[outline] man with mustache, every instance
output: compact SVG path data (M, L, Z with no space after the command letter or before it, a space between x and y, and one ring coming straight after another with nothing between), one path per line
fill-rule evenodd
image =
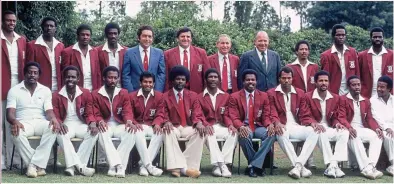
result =
M361 91L361 83L358 76L352 76L347 79L347 84L349 88L349 93L340 97L338 114L336 119L337 119L338 124L340 123L346 127L350 134L349 143L349 147L351 151L355 156L362 175L369 179L376 179L382 177L383 173L377 170L375 167L379 158L382 142L384 136L382 131L377 123L374 119L371 112L371 104L369 99L365 98L360 95ZM368 157L363 144L364 141L369 143L369 152Z
M140 168L139 175L143 176L147 176L150 174L154 176L160 176L163 171L153 166L152 162L156 157L159 152L161 145L163 141L163 136L161 127L157 124L152 124L156 116L158 110L158 106L161 102L163 94L157 91L153 90L155 83L155 77L151 72L144 71L140 76L140 82L141 88L137 91L130 93L129 96L131 105L132 113L134 116L133 122L135 122L135 125L141 133L136 134L136 145L139 152L142 153L142 152L149 153L146 155L140 154L141 161L140 162ZM149 147L147 147L146 142L146 137L151 137Z
M64 135L67 131L67 127L58 122L54 113L52 105L52 94L49 88L44 86L37 82L42 72L40 66L37 62L27 62L24 69L25 80L15 86L9 91L7 99L7 120L12 126L12 130L13 140L16 148L25 163L29 163L28 166L26 175L33 178L46 175L45 169L49 158L52 146L57 139L61 147L63 148L65 157L72 160L67 163L67 167L75 167L82 175L91 176L94 174L94 169L88 168L80 162L78 155L74 151L72 144L68 136ZM27 138L31 136L41 136L40 144L35 150L31 148L30 144Z
M270 109L268 97L266 93L256 89L256 85L259 79L257 77L258 75L256 71L251 69L246 69L242 75L243 89L235 93L231 94L229 101L229 110L228 115L232 121L233 126L238 129L239 135L239 143L248 161L248 165L247 169L249 177L257 177L256 170L261 169L266 155L271 149L272 145L276 138L268 135L268 126L271 122L270 117ZM262 140L261 146L257 152L253 148L252 140L254 137Z
M361 91L361 95L367 98L371 98L371 96L377 95L377 82L380 77L386 75L392 78L393 74L393 50L384 48L384 33L383 29L379 27L376 27L370 30L370 38L372 45L369 49L360 52L358 56L360 68L360 77L362 86Z
M323 70L318 72L314 75L314 79L316 82L316 89L305 94L305 103L302 104L300 110L300 120L302 125L311 126L318 135L319 133L319 139L318 143L323 155L325 165L329 165L327 169L325 170L324 175L331 178L341 178L345 175L338 166L338 162L343 161L347 161L347 144L349 136L349 133L343 125L336 123L334 117L337 111L339 102L339 96L328 91L330 83L330 74ZM334 154L331 148L330 141L334 141L336 142Z
M59 42L55 37L57 25L57 21L52 17L45 17L41 23L42 34L37 39L32 41L27 44L27 61L35 61L39 63L42 68L43 72L42 76L40 77L39 82L48 87L52 90L52 92L59 90L62 86L60 65L61 53L63 51L64 47L63 43Z
M24 75L23 70L25 62L26 40L25 38L17 34L14 30L17 22L17 18L14 12L7 10L2 13L1 39L2 41L2 46L1 59L2 63L1 72L2 84L1 88L2 112L2 129L6 136L3 143L2 156L2 169L6 169L6 164L5 159L7 159L7 163L10 163L12 152L13 145L10 125L7 121L5 117L6 111L6 104L7 94L9 90L23 80ZM18 153L14 155L14 165L20 165L19 161L20 158Z
M62 51L61 58L61 69L63 69L67 66L72 65L77 67L81 72L81 79L78 83L78 85L91 91L97 89L101 87L101 73L99 63L98 54L98 50L89 45L91 38L92 31L91 27L85 24L81 24L77 29L76 33L77 37L77 43L73 45L68 47Z
M331 48L323 52L320 57L321 69L326 71L330 73L330 80L331 84L329 88L330 92L341 95L347 94L348 91L346 83L347 78L353 75L360 76L360 70L357 56L357 52L354 48L345 45L346 37L347 32L344 25L339 24L335 24L332 29L331 35L334 41L334 43Z
M388 76L383 76L378 79L377 86L377 94L379 95L371 97L371 109L373 117L379 125L383 132L384 137L383 141L383 145L388 156L391 165L385 170L393 177L393 171L394 143L394 126L393 128L394 118L393 112L394 107L394 103L393 96L390 92L392 92L393 83L392 79Z

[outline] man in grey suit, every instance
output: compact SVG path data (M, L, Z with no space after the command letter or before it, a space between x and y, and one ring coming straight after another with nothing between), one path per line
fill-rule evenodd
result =
M265 92L272 88L276 87L278 84L277 77L282 65L280 58L277 52L268 49L269 42L269 38L268 34L264 31L259 31L256 35L254 42L255 48L252 50L246 52L241 56L240 60L240 64L237 72L238 84L238 89L243 89L242 74L246 69L252 69L256 70L258 74L257 78L259 79L256 88L260 90Z
M154 90L158 91L163 92L165 84L165 63L164 58L163 51L157 48L151 47L154 37L153 30L151 26L141 26L137 32L139 43L140 44L127 50L125 54L124 59L122 75L122 86L130 92L137 91L140 87L140 82L139 78L142 72L147 71L152 72L155 76L155 83Z

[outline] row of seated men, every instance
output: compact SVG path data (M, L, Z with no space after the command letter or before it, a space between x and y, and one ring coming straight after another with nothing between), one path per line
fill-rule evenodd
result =
M28 163L27 176L34 177L45 175L45 171L52 145L57 141L64 151L66 166L65 174L72 176L76 173L91 177L95 170L86 166L96 139L104 149L109 165L108 176L125 177L125 170L131 150L135 145L141 158L139 175L147 175L160 176L163 171L152 165L152 160L156 157L163 142L166 150L166 169L175 177L185 176L198 177L203 147L205 143L210 151L210 162L213 167L212 174L216 176L232 177L226 165L232 163L233 151L238 140L248 161L248 176L257 177L255 170L261 169L266 155L276 140L289 159L293 168L287 173L292 178L310 177L313 173L304 166L316 145L322 150L324 162L328 166L324 173L325 176L335 178L344 177L345 173L338 167L338 162L348 161L348 148L354 154L362 175L370 179L379 178L384 174L375 167L380 154L382 142L391 162L393 154L393 116L391 112L393 105L391 77L383 76L378 79L378 95L370 100L361 96L361 82L359 77L354 75L347 79L349 94L339 96L329 91L329 73L323 70L315 73L316 89L307 93L292 86L293 69L283 66L278 75L279 85L265 93L255 88L258 79L256 70L246 69L242 75L244 88L230 95L220 90L221 80L220 73L212 68L207 70L204 77L207 86L200 95L184 88L190 81L190 72L186 67L179 65L172 68L168 77L173 87L164 94L154 90L155 78L151 72L143 72L140 77L141 87L138 91L129 93L124 89L117 87L120 71L114 66L105 67L102 74L103 86L91 92L77 85L80 78L80 70L74 66L68 66L63 71L65 85L52 95L50 89L37 82L41 74L40 64L29 61L24 68L25 80L9 90L7 101L7 119L11 124L14 143L24 162ZM42 135L40 144L35 150L30 147L27 136ZM301 152L298 157L290 140L295 139L305 141ZM70 140L73 136L84 139L76 153ZM252 138L262 139L262 145L257 152L253 149ZM182 152L178 143L178 138L188 138L186 150ZM121 138L120 144L116 149L111 139L113 137ZM217 138L225 138L223 150L219 149ZM362 142L368 142L370 145L368 155ZM331 150L330 141L336 141L335 152ZM388 174L393 175L392 164L387 168ZM145 140L147 136L152 137L148 148Z

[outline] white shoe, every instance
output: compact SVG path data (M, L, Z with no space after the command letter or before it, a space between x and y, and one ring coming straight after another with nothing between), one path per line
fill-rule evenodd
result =
M82 175L90 177L94 175L95 171L95 169L86 167L86 166L81 167L77 166L78 168L78 172Z
M383 175L383 173L375 168L373 168L372 171L375 179L381 178Z
M140 166L139 173L140 176L149 176L149 174L146 168L144 167L146 166Z
M299 179L301 176L302 165L300 163L296 163L295 167L288 173L289 176L295 179Z
M220 168L222 177L230 178L232 174L231 173L228 169L226 165L224 163Z
M221 177L222 175L221 168L218 166L213 166L212 173L213 176Z
M300 173L301 177L306 178L308 178L312 176L312 172L305 167L302 167L302 168Z
M375 178L375 176L373 170L371 169L364 168L361 173L363 176L369 179L370 179L374 180Z
M29 164L28 169L27 167L27 172L26 174L28 177L35 178L38 176L37 173L37 169L35 165L33 164Z
M110 167L107 173L108 176L114 177L116 175L116 171L115 167Z
M336 178L341 178L345 176L345 174L337 165L335 168L335 174Z
M157 168L156 167L151 165L150 163L147 167L146 165L146 170L153 176L161 176L163 172L161 169Z
M336 176L335 167L333 167L329 166L324 172L324 176L326 176L330 178L336 178Z
M393 176L393 165L392 165L390 166L385 170L389 173L389 175Z
M37 170L37 176L45 176L46 174L46 173L45 169L37 167L36 166Z
M123 165L118 165L116 168L117 172L116 170L116 175L114 176L121 178L125 178L125 169L121 166Z
M65 169L65 174L68 176L74 176L75 172L75 167L73 166L71 167L69 167Z

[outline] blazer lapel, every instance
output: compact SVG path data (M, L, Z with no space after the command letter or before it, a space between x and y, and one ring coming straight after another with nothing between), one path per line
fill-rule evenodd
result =
M98 63L95 63L97 58L93 58L98 55L94 55L94 51L95 53L94 49L93 49L89 51L90 57L91 74L91 76L93 80L96 76L96 69L95 65L96 67ZM92 81L92 85L94 85L93 83Z
M367 110L365 100L364 100L360 102L360 113L362 120L363 123L366 119L366 114L367 116L366 108Z
M176 64L177 65L181 65L180 52L179 47L177 47L173 50L175 51L171 54L173 54L172 58L175 60ZM168 62L170 62L169 60Z
M190 66L190 71L193 71L193 66L194 68L193 64L194 66L194 58L196 58L196 52L193 46L190 46L190 56L189 60Z
M320 104L320 101L317 99L313 99L312 97L312 100L317 108L321 115L323 116L322 111Z
M298 94L291 93L291 112L293 113L294 117L297 117L298 113L299 108L298 110L297 108L297 103L298 97L297 99Z
M127 50L127 49L123 47L120 51L119 54L119 68L121 72L122 70L124 57L125 53ZM109 65L109 59L108 57L108 61L106 61Z
M276 95L280 105L281 108L285 113L286 111L284 99L284 95L280 92L276 92Z
M49 65L50 63L51 65L50 60L47 49L45 46L39 45L39 49L40 49L42 53L46 58L49 63Z
M337 53L332 53L333 56L339 68L341 68L341 66L339 58Z
M159 60L157 57L158 56L155 51L155 50L150 47L150 53L149 60L148 71L153 72L155 71L152 71L154 66L156 66L156 63L153 63Z
M256 100L256 99L260 99L260 92L259 94L256 90L254 93L254 102L253 106L254 110L254 115L255 121L257 118L261 118L262 115L262 113L260 117L258 117L261 104L260 100Z
M189 113L191 108L191 105L190 100L191 102L190 94L189 92L184 90L183 93L184 104L185 108L186 118L188 118L190 116L192 115Z
M73 49L73 54L78 63L80 68L81 68L81 72L83 73L83 68L81 54L79 51Z
M61 100L63 107L63 109L65 109L67 113L68 105L68 99L67 98L63 96L59 95L60 96L61 96Z
M209 94L205 94L207 95L204 95L204 100L209 104L213 111L214 110L215 111L216 108L214 109L213 106L212 102L210 98ZM216 102L216 106L218 101L218 99Z
M212 58L214 62L212 63L210 64L212 64L212 68L217 68L217 71L221 73L222 71L220 69L219 58L217 53L215 54L214 54Z
M296 72L300 75L297 76L300 76L302 80L302 84L304 84L304 79L305 81L304 76L300 67L302 67L297 64L296 64L294 68L295 68ZM310 76L308 75L309 71L309 68L310 64L307 69L307 76ZM306 86L304 86L305 88L306 90Z
M332 104L333 98L329 99L326 101L326 113L325 115L328 122L331 118L333 114L333 106L335 106L335 104Z
M271 59L270 61L272 62L267 62L269 61L266 59L267 69L267 75L273 67L273 66L275 63L272 58L275 58L274 57L273 53L269 50L267 48L267 52L268 58L271 58Z
M145 106L144 102L144 98L145 97L141 96L136 97L138 98L139 108L140 106L140 112L143 112L143 118L147 112L146 111L147 108L146 107L148 107L149 103L151 100L153 96L150 97L148 101L146 106Z
M371 76L373 77L373 67L372 58L372 54L368 53L367 54L367 62L369 71ZM384 66L382 62L382 70ZM383 59L382 57L382 61L383 63ZM383 70L382 71L383 73Z
M387 55L389 54L385 53L387 54L383 54L382 57L382 66L380 67L382 67L381 71L381 75L384 75L386 66L386 64L388 60ZM369 69L372 70L372 68ZM372 74L371 76L373 76Z
M142 65L142 63L141 56L139 51L139 47L136 47L134 50L133 54L135 58L135 61L137 61L137 65L138 65L141 71L144 71L144 69Z
M253 51L251 56L253 59L251 60L256 62L254 62L257 67L261 71L266 75L267 73L265 69L264 70L260 59L257 53L257 51L255 48L254 51Z
M247 104L246 106L247 102L246 104L245 90L243 89L241 93L240 91L240 100L244 111L242 112L245 112L246 115L247 109Z
M9 58L9 55L6 43L6 40L2 39L2 49L6 55L6 58Z
M179 115L180 115L179 106L178 108L178 103L177 103L175 95L172 89L170 89L169 96L169 98L173 105L175 107L178 114Z

